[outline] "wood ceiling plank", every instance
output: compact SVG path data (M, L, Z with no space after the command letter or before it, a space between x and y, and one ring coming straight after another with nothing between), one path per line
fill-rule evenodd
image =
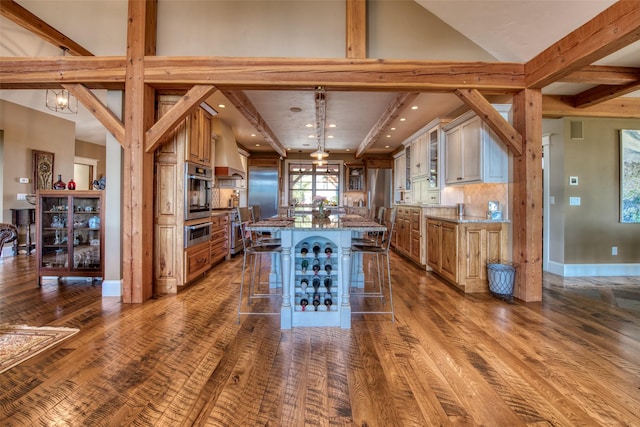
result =
M543 117L551 118L568 117L631 118L640 118L640 99L636 98L621 97L584 108L578 108L574 107L574 101L573 97L548 95L544 95L542 99L542 111Z
M63 87L79 100L82 105L89 110L114 137L123 147L125 135L124 125L120 119L106 106L87 88L80 84L64 84Z
M610 7L542 52L525 64L526 84L527 88L542 88L556 81L562 80L566 76L640 39L640 1L618 1Z
M145 152L152 154L170 132L175 129L176 125L188 116L191 110L202 102L216 90L215 86L211 85L195 85L164 115L149 129L145 132Z
M521 156L523 152L523 144L522 135L511 126L511 124L498 113L492 105L483 97L481 93L474 89L466 89L462 90L456 90L455 94L471 108L496 134L507 147L517 156Z
M360 144L356 152L355 157L358 158L362 157L367 149L372 146L389 123L396 119L406 106L408 104L412 102L419 94L415 92L410 93L403 93L396 97L374 125Z
M2 0L0 3L0 16L4 17L29 31L55 46L58 46L70 54L80 56L94 56L91 52L57 30L12 0Z

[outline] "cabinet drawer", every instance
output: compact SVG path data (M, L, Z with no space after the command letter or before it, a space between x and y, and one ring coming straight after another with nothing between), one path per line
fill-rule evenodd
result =
M185 261L186 269L186 280L189 281L209 268L210 264L210 248L208 242L189 249L185 253L186 263Z

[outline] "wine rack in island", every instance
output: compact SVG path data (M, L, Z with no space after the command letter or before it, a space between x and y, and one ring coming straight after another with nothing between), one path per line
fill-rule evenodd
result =
M311 316L321 313L337 313L339 308L339 298L340 293L338 275L339 266L337 254L337 246L325 237L313 236L300 241L295 248L295 270L294 281L295 285L294 298L294 311L300 314L304 312Z
M36 216L37 234L37 258L38 284L43 276L52 276L65 277L69 276L90 277L103 277L103 200L101 191L46 190L38 192Z

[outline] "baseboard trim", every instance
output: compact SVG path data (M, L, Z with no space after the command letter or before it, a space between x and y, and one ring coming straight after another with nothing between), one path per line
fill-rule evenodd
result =
M549 261L547 271L565 277L586 277L609 276L640 276L640 264L636 263L599 264L565 264Z
M114 297L114 296L118 297L122 296L122 280L103 280L102 285L102 296L105 297Z

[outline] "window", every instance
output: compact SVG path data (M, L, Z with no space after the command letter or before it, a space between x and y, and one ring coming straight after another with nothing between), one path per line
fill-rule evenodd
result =
M291 161L288 166L289 178L288 195L289 199L289 203L295 203L299 205L312 205L314 196L321 196L326 198L330 204L339 205L340 174L341 166L340 162L329 162L323 165L314 165L308 162L304 163L301 161Z

